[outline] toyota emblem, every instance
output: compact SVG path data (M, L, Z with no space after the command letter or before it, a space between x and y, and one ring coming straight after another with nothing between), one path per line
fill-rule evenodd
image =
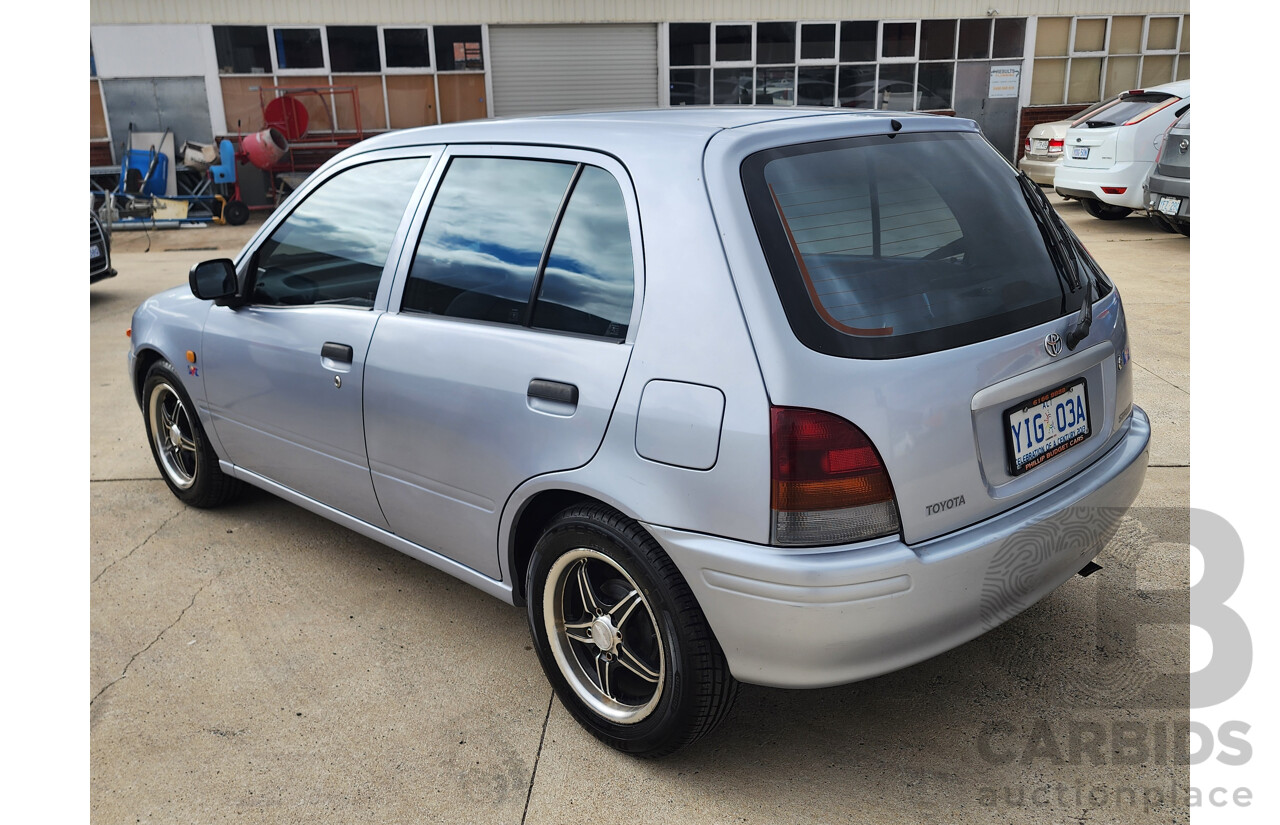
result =
M1050 333L1045 337L1044 344L1045 349L1049 356L1056 357L1062 352L1062 339L1058 333Z

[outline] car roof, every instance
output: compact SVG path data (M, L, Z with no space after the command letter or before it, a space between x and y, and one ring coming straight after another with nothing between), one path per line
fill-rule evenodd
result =
M657 141L674 145L703 147L712 135L720 131L788 121L811 119L875 122L890 118L955 120L946 116L877 110L837 109L818 107L737 106L731 107L680 106L659 109L580 112L513 118L495 118L394 131L370 138L357 145L357 152L429 144L470 143L508 143L577 146L621 154L632 148Z

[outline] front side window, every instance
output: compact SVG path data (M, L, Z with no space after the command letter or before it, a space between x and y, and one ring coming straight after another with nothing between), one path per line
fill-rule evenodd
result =
M1009 164L976 134L947 133L865 137L777 148L750 156L743 164L742 177L752 215L787 317L799 340L816 350L849 357L883 358L913 355L959 346L1049 321L1066 313L1070 289L1058 275Z
M394 236L409 200L429 160L425 158L409 158L373 162L344 170L317 187L272 233L255 254L255 278L251 302L260 305L300 305L335 304L367 308L372 307Z

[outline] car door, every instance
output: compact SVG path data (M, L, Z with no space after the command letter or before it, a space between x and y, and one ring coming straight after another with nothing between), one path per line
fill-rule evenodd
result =
M581 466L591 459L603 438L631 354L630 332L640 304L641 264L638 215L628 177L616 160L587 152L551 149L451 147L439 164L433 198L413 255L406 255L389 310L376 329L365 368L366 444L378 499L394 533L494 578L500 574L496 539L502 507L516 486L532 476Z
M379 527L387 527L373 491L364 444L362 398L365 357L373 331L385 309L391 281L383 272L394 267L410 222L405 209L419 193L430 158L421 150L356 156L302 191L289 214L270 228L243 261L247 305L213 308L206 323L200 358L212 421L227 461Z

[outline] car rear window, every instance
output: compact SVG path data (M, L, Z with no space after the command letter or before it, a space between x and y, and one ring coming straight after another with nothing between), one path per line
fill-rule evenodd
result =
M1092 128L1098 128L1116 126L1144 118L1175 99L1174 95L1156 92L1145 92L1137 94L1124 93L1111 105L1098 110L1086 118L1077 121L1074 125Z
M942 132L869 136L780 147L750 155L741 166L744 189L776 287L794 333L806 346L829 354L862 358L904 357L961 346L1041 324L1078 308L1055 268L1011 166L976 133Z

